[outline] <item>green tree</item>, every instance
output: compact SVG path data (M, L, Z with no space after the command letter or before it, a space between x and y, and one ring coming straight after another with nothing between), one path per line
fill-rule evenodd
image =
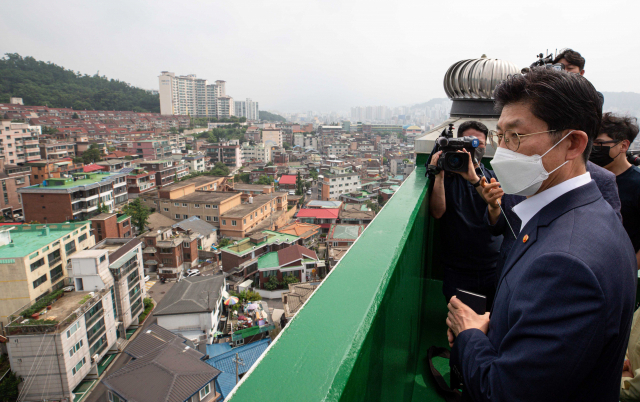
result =
M151 213L148 207L146 207L138 197L134 201L126 205L123 209L124 212L131 217L132 224L137 227L140 233L142 233L145 231L145 227L148 223L148 218Z
M0 384L0 397L2 402L12 402L17 400L19 393L18 385L21 383L22 379L16 375L12 370L6 376Z
M172 126L169 130L169 133L174 134L178 134L179 132L177 128L173 127Z
M72 119L79 119L79 117L77 113L75 111L73 115L72 114Z
M248 173L240 173L235 175L234 178L235 182L251 183L250 182L250 173L246 172Z
M213 169L211 171L211 175L218 176L228 176L230 172L230 170L224 163L220 162L216 162Z
M192 150L192 146L190 144L186 144L185 148L187 149L185 150Z
M286 118L283 117L279 115L264 111L259 111L259 116L260 120L276 122L286 122Z
M301 176L300 171L298 171L296 177L296 195L298 195L299 196L304 194L304 183Z
M283 148L286 150L290 150L292 148L291 144L287 142L283 142Z
M272 184L274 181L272 177L265 175L261 175L263 176L260 176L257 182L257 184L268 185Z
M98 200L98 209L97 211L101 213L108 213L109 211L109 209L107 205L103 203L102 202L101 197L99 197Z
M218 240L218 247L221 248L228 246L231 242L232 241L228 238L222 238Z
M58 129L53 127L43 126L42 125L42 130L41 128L42 134L47 134L52 135L58 133Z
M385 157L383 157L383 164L386 165L388 161L389 160Z
M277 289L280 287L280 283L278 281L276 276L271 276L268 281L264 284L265 289L272 291Z
M97 162L102 160L101 156L101 152L99 148L96 144L91 144L89 148L89 149L82 153L81 157L82 157L83 161L85 164L89 164Z
M311 176L314 181L318 179L318 172L315 168L311 168L309 171L310 176Z
M283 277L283 281L281 282L281 286L284 288L286 288L288 284L292 284L300 282L299 281L299 280L296 276L292 275L284 275Z

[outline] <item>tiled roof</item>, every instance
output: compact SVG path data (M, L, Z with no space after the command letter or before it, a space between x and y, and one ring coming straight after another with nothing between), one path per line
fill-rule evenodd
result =
M220 370L205 363L190 353L183 353L187 350L194 350L185 345L165 344L165 346L157 349L143 357L132 361L102 381L106 386L129 401L147 401L184 402L208 383L212 381L220 374Z
M156 324L152 324L140 333L126 348L124 352L136 359L141 358L161 348L163 348L168 344L182 345L189 346L193 346L192 342L183 337L164 328ZM199 359L203 357L201 353L194 349L190 349L190 353Z
M339 214L340 209L336 208L305 208L307 209L302 209L295 215L299 218L305 218L310 217L308 218L325 219L337 219Z
M289 284L289 292L285 293L287 302L284 306L285 312L285 317L290 317L294 315L311 295L317 287L307 283L297 283L295 284Z
M86 172L91 172L101 170L105 169L103 168L105 167L95 164L91 164L83 166L83 172L88 173Z
M318 258L315 252L305 247L298 245L292 245L292 246L278 250L278 260L280 267L291 263L294 261L303 259L305 257L312 259L317 260Z
M219 293L224 282L224 277L220 275L214 276L196 276L182 279L171 288L157 306L154 312L154 316L169 315L211 312L215 310L217 301L219 298Z
M318 233L320 229L320 226L309 223L293 222L286 225L279 229L278 229L280 233L285 233L294 235L305 239L310 237Z
M357 239L360 235L364 229L364 225L350 224L332 224L327 237L328 241L345 240L351 241Z
M216 227L200 219L195 216L189 218L172 225L175 228L179 228L183 230L191 230L195 233L206 235L213 233L217 231Z

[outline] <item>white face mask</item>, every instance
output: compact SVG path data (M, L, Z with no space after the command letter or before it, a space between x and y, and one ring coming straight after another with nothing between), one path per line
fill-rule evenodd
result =
M536 154L529 156L500 147L496 151L493 159L491 165L505 194L511 194L525 196L535 195L541 186L542 182L548 178L550 174L557 170L569 161L566 161L551 172L547 172L542 163L542 158L574 131L571 131L557 143L541 156Z

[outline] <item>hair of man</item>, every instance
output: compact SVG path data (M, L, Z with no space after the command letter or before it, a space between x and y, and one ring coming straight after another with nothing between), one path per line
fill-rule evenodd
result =
M559 141L563 135L563 130L580 130L585 132L589 138L583 154L583 161L587 161L592 147L593 141L599 132L602 115L598 93L590 82L582 76L552 69L535 68L526 74L517 74L509 77L496 86L494 93L496 110L501 110L505 105L517 103L528 104L533 115L546 123L551 136L555 141Z
M488 135L488 128L482 123L478 121L476 121L470 120L463 123L459 126L457 133L458 133L458 137L463 137L465 131L470 129L474 129L484 134L485 138L485 142Z
M585 69L584 68L586 61L584 57L578 52L570 48L565 48L560 51L554 59L553 63L559 63L561 59L565 58L564 59L571 64L577 66L581 71Z
M606 134L614 140L619 141L628 140L630 144L634 141L639 132L639 128L635 117L624 115L618 115L608 112L603 115L599 133L602 134Z

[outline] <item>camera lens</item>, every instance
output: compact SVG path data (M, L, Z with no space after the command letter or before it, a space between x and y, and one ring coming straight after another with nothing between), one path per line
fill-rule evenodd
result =
M453 170L459 170L463 167L464 163L463 159L461 155L451 154L447 159L447 163L450 169Z

